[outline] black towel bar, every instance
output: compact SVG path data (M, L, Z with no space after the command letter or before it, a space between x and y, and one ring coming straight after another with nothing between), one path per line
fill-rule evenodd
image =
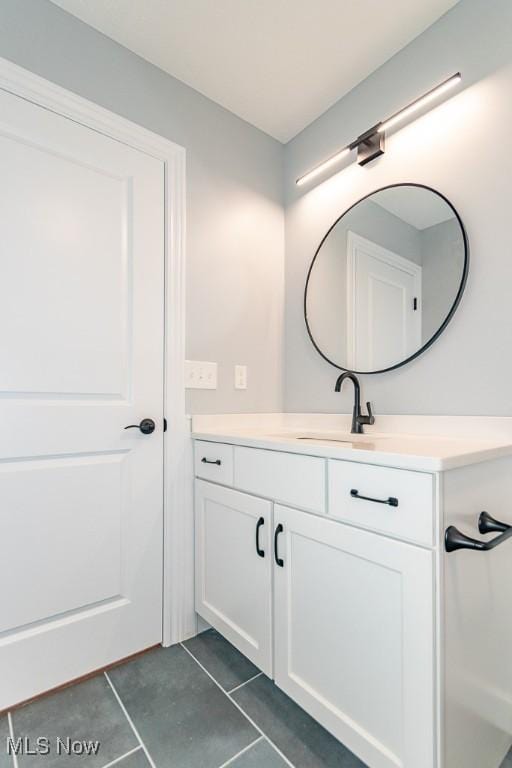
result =
M487 512L481 512L479 517L478 526L480 533L500 532L500 535L489 541L483 541L475 539L465 535L454 526L450 526L446 529L445 536L445 548L447 552L452 552L461 549L468 549L476 551L490 551L506 541L507 539L512 538L512 526L500 522L491 517Z

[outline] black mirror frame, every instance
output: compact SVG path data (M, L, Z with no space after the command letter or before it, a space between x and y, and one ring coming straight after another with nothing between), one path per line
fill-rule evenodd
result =
M369 375L385 373L404 366L422 354L433 345L446 328L459 305L467 283L469 268L469 243L466 231L460 215L448 198L437 190L427 185L411 182L403 182L384 186L369 193L358 200L341 214L328 230L322 239L315 253L308 270L304 291L303 306L306 329L311 342L316 350L323 359L335 368L342 371L348 371L360 375ZM464 265L461 281L453 303L448 313L436 332L425 344L412 355L400 362L384 369L373 371L359 371L345 368L334 362L325 355L315 341L309 324L307 310L307 295L308 285L315 262L326 239L334 228L343 217L359 204L370 197L385 190L405 186L418 188L427 190L437 195L449 206L457 220L462 232L464 247Z

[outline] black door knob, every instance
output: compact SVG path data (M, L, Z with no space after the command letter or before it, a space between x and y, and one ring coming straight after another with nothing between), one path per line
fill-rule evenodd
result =
M129 429L136 428L140 430L144 434L149 434L153 433L156 427L154 420L150 418L145 418L139 424L131 425L126 426L124 429Z

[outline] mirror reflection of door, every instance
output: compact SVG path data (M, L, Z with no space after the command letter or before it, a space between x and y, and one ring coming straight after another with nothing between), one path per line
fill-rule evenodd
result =
M349 231L347 235L347 359L349 368L356 370L380 370L392 365L396 361L410 356L421 344L421 313L419 309L421 301L422 268L415 262L386 249L380 245Z

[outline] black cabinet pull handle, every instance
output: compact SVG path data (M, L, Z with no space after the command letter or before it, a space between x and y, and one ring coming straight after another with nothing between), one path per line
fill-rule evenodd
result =
M263 558L265 557L265 551L260 547L260 543L259 538L260 529L265 523L264 517L260 517L256 525L256 551L258 555Z
M210 460L205 457L204 457L201 459L202 463L209 464L211 464L221 466L221 462L222 463L220 459L212 460Z
M447 552L453 552L460 549L467 549L477 551L490 551L512 537L512 527L493 519L488 513L482 512L479 517L479 531L482 533L501 531L500 535L489 541L481 541L465 535L454 526L450 526L446 529L445 536L445 548Z
M156 427L154 420L149 418L146 418L141 420L140 424L129 425L124 428L125 430L130 429L138 429L144 434L150 434L154 432Z
M275 560L276 564L280 567L284 567L284 560L278 556L278 536L282 533L284 529L282 524L278 524L275 530L274 539L274 552Z
M399 507L399 500L395 497L389 497L386 499L379 499L362 495L361 495L357 489L351 489L350 494L353 498L370 501L376 503L383 504L395 507Z

